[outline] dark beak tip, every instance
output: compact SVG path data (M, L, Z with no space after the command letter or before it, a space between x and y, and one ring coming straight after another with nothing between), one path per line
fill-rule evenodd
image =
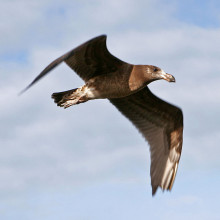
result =
M176 82L175 78L173 77L170 82Z
M169 82L176 82L175 77L172 75L167 73L167 77Z

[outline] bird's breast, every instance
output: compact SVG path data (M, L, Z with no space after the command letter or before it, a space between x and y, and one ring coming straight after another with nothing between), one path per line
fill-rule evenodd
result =
M125 73L120 73L114 72L116 73L107 74L98 76L91 79L87 82L87 86L96 98L119 98L123 97L128 96L136 92L134 89L132 90L129 85L129 79L130 75Z
M128 79L129 89L132 91L137 91L141 89L147 85L146 80L144 74L144 66L142 65L134 65Z

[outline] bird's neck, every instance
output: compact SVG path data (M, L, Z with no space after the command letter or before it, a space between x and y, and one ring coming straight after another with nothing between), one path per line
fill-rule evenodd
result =
M148 77L146 77L145 70L146 72L144 65L134 65L132 70L130 74L129 81L129 87L131 91L139 90L140 89L147 85L149 82L150 84L150 78Z

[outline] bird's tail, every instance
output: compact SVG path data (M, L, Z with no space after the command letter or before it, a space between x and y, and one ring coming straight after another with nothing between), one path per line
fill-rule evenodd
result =
M81 103L87 101L85 96L81 88L77 88L79 89L74 89L62 92L54 93L53 93L51 97L55 100L54 101L57 105L58 106L62 107L67 108L73 105Z

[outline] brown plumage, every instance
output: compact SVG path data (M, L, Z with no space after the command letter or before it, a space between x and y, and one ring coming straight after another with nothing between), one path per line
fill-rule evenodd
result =
M57 105L65 108L94 99L108 98L113 105L132 122L148 142L150 146L151 160L151 176L152 194L154 195L159 186L164 190L171 190L174 182L181 153L182 146L183 122L183 115L181 109L158 98L152 94L147 86L150 82L161 79L164 79L170 82L175 82L175 78L171 75L166 73L158 67L150 65L133 65L122 61L110 54L106 46L106 35L96 37L61 56L47 66L23 92L29 88L63 61L72 69L84 80L86 84L79 88L67 91L52 94L52 97Z

